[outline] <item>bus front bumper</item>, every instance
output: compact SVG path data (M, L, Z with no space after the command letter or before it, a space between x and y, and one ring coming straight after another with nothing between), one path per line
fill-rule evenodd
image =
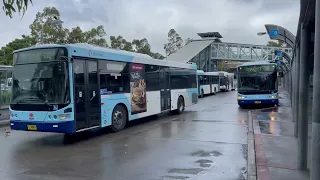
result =
M271 99L255 100L248 100L238 99L238 104L241 105L250 105L257 104L255 105L262 104L266 104L270 105L268 104L272 105L273 103L273 105L278 104L278 99Z
M10 126L12 130L30 131L45 132L65 133L68 134L74 133L74 121L56 122L37 122L23 121L11 120L10 122Z

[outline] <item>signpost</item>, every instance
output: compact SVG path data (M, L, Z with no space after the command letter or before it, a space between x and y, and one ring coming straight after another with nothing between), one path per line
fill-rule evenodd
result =
M282 57L282 52L280 50L278 53L277 51L277 56L280 57Z
M277 30L271 30L270 29L269 34L270 37L279 36L279 31Z

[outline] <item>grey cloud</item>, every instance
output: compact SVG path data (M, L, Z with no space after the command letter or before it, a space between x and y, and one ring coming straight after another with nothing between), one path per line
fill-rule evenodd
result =
M41 11L47 5L58 7L66 27L70 28L79 26L87 30L101 24L105 26L106 31L108 35L121 35L130 40L137 38L147 38L152 46L152 50L159 52L164 54L163 45L167 40L167 34L169 29L174 28L185 39L189 37L194 38L198 38L196 33L200 32L215 31L219 31L224 38L221 40L230 42L241 43L265 44L268 40L267 36L263 37L255 36L258 31L265 31L264 24L270 23L282 25L287 28L295 34L296 31L300 5L298 1L288 0L203 0L196 1L192 0L107 0L103 1L91 0L46 0L46 2L39 0L34 0L34 7L31 7L22 21L19 17L12 20L0 13L0 21L8 25L0 27L1 32L0 36L1 40L0 45L4 45L22 34L29 32L28 26L31 24L37 11Z

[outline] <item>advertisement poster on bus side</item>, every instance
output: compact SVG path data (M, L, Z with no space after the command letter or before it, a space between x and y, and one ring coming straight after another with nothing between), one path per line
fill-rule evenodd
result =
M131 114L135 114L145 112L147 111L146 96L146 89L145 72L144 65L140 64L136 64L132 63L130 67L130 80L131 100Z

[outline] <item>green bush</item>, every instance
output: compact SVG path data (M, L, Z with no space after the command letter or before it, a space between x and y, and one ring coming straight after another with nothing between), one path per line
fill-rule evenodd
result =
M9 91L1 91L0 102L0 106L7 105L9 105L11 100L11 92Z

